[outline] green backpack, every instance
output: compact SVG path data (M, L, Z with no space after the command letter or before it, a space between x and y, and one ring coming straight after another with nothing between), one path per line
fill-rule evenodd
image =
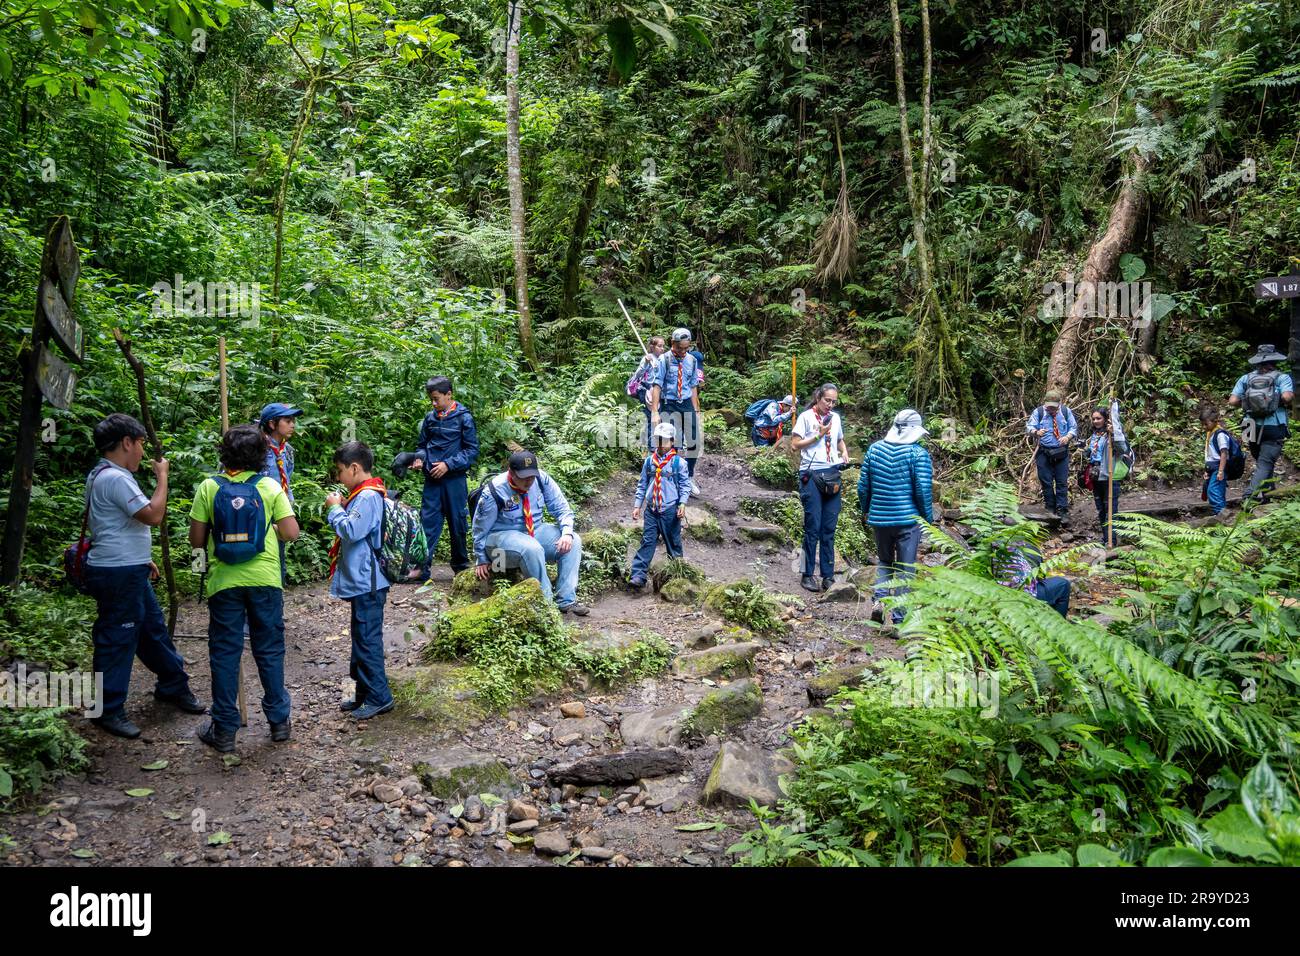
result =
M381 524L381 547L374 549L379 568L390 583L398 583L406 580L413 569L423 566L429 555L427 539L418 514L414 509L397 499L384 495L384 509Z

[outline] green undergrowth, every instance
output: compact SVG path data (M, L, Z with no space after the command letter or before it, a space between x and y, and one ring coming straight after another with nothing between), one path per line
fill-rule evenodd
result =
M485 706L499 710L532 693L557 691L572 676L583 674L608 685L645 677L662 670L671 655L667 645L656 639L640 640L622 648L592 648L573 641L555 606L543 598L538 582L530 577L477 602L454 607L440 614L434 636L422 653L426 663L460 661L467 666L463 677Z

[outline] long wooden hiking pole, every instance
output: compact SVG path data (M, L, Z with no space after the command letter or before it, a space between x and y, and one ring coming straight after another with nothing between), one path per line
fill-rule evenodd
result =
M120 328L113 328L113 336L135 376L139 403L141 408L141 421L144 426L156 460L163 458L163 448L155 429L148 400L144 367L139 358L132 353L130 340L125 337ZM169 636L174 636L179 607L179 600L171 557L166 510L164 501L164 515L161 523L160 546L164 578L168 593L168 614L167 625Z
M219 381L221 424L221 431L223 436L229 430L228 385L225 337L221 336L218 340L219 362ZM241 721L241 726L247 726L247 707L244 687L245 683L244 658L241 647L239 662L237 693L237 703ZM243 639L241 634L241 644Z
M1113 431L1114 423L1113 412L1108 421L1107 436L1107 450L1106 461L1107 465L1106 538L1106 549L1114 547L1113 532L1113 474L1114 470L1113 453Z
M649 352L640 336L636 326L626 308L620 299L616 299L637 340L644 354L649 358Z

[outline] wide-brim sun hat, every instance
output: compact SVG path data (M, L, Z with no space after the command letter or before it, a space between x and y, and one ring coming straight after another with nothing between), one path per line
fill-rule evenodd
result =
M913 444L930 433L924 428L921 415L913 409L903 409L896 415L893 425L885 437L885 441L894 444Z
M1259 347L1256 354L1252 356L1248 360L1250 364L1255 365L1262 364L1268 362L1274 363L1287 361L1287 356L1282 354L1276 350L1275 346L1271 344L1264 344Z

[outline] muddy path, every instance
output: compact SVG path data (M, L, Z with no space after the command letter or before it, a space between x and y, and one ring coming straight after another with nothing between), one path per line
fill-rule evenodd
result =
M681 737L681 716L698 700L737 682L720 675L701 677L671 672L608 692L574 687L478 720L467 702L450 698L441 720L394 713L360 726L336 708L351 693L347 607L327 597L321 584L286 592L286 681L293 699L293 739L271 743L248 654L249 725L239 735L236 760L225 759L194 739L205 718L184 715L153 701L151 674L137 664L128 710L145 733L137 741L121 741L86 724L78 727L90 743L91 769L55 784L36 807L0 821L16 844L4 865L553 865L730 865L727 850L754 822L746 809L723 802L703 807L702 795L721 746L733 747L759 777L782 769L776 751L788 743L788 731L819 704L809 694L810 679L834 687L837 671L903 652L898 644L868 620L868 605L849 587L827 600L800 590L795 543L781 537L766 520L754 516L785 496L754 481L742 455L709 454L697 469L703 493L694 504L716 520L720 541L685 538L687 558L719 583L758 578L770 592L799 596L788 608L789 633L753 652L749 680L761 690L761 707L726 733ZM717 620L710 612L618 589L601 594L581 628L583 638L618 642L655 632L682 654L716 640ZM675 743L686 758L676 773L598 787L553 784L546 772L561 763L622 752L647 735ZM412 667L452 578L444 565L429 588L393 587L386 614L385 639L390 675ZM579 530L629 523L635 474L619 473L582 509ZM1140 489L1125 497L1120 509L1200 509L1199 488ZM200 700L210 700L206 646L201 640L178 641ZM1051 542L1056 548L1093 532L1092 496L1074 495L1072 527ZM185 606L178 633L205 634L206 608ZM840 576L873 573L839 560Z

